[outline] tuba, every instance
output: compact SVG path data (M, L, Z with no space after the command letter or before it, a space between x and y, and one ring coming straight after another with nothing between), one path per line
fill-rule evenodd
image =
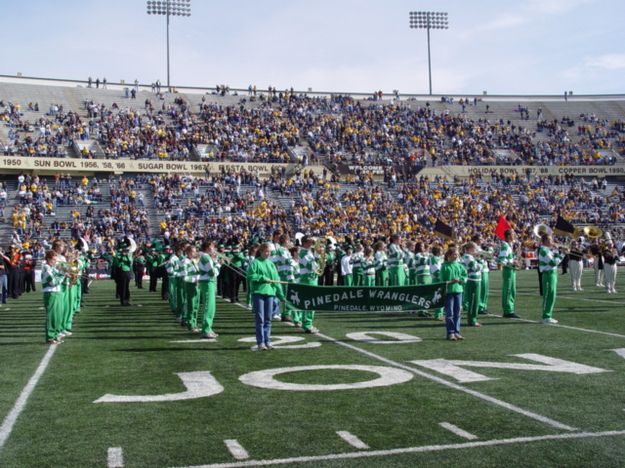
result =
M544 235L546 234L548 235L552 235L553 231L552 230L548 225L544 224L538 224L536 225L535 225L532 231L535 237L540 238Z
M583 228L583 233L590 239L595 240L603 236L604 233L603 230L596 226L587 226Z

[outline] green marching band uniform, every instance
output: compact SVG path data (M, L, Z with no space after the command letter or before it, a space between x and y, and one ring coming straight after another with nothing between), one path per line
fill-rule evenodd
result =
M480 296L480 303L478 313L486 314L488 310L489 288L489 281L490 273L489 264L487 259L482 258L478 260L482 265L481 285Z
M216 261L207 253L202 253L199 262L199 266L200 274L199 279L200 301L200 307L202 308L203 316L202 327L201 332L203 337L210 338L216 338L217 334L212 329L214 319L216 311L216 284L220 269L220 264Z
M563 256L560 252L551 249L545 246L541 246L538 251L538 255L539 269L542 274L543 302L542 316L543 320L547 320L552 319L553 311L555 303L557 290L558 265L562 262Z
M398 244L390 243L388 250L388 261L387 259L388 268L389 286L403 286L405 281L404 258L404 252Z
M362 264L363 266L363 286L368 286L372 287L376 285L376 265L375 260L371 257L367 258L363 258Z
M415 274L416 280L415 285L426 285L431 284L430 259L429 255L421 253L416 253L414 257L414 264L416 272Z
M172 253L170 257L167 261L165 266L166 270L169 280L169 292L168 300L172 313L177 314L177 290L178 288L176 274L176 268L179 259L176 253Z
M515 314L516 284L516 276L515 257L511 247L508 242L502 241L500 245L500 249L498 257L498 263L503 267L502 276L503 280L502 293L502 311L504 316L511 316Z
M60 318L60 333L63 334L71 333L71 322L72 306L70 292L69 278L66 275L61 283L62 304L62 312ZM69 268L69 264L68 264L65 256L61 254L57 254L57 265L63 269Z
M470 326L474 326L478 323L477 320L481 301L480 296L481 292L482 270L482 263L471 255L465 252L461 262L464 266L467 272L467 280L464 291L462 308L467 311L468 325Z
M358 245L356 252L352 254L351 262L353 269L353 278L355 286L360 286L364 285L364 271L363 267L364 257L363 249L362 245Z
M374 257L375 261L376 281L376 286L388 286L388 260L386 252L381 250L374 253Z
M64 295L62 286L66 278L58 269L47 264L47 262L42 265L41 279L44 301L44 305L46 313L46 341L50 342L59 339L59 336L62 331L62 323L64 312Z
M290 264L290 268L286 277L286 281L296 283L300 283L299 266L299 259L294 259L291 254ZM301 325L303 319L302 315L302 311L296 309L292 307L289 303L285 301L287 305L290 316L293 321L296 325Z
M317 271L320 267L317 258L311 249L301 248L299 254L299 283L307 285L318 285L318 278ZM314 311L305 310L300 312L302 313L302 327L305 332L309 332L313 331Z
M186 255L181 253L174 266L175 289L176 299L176 316L179 321L184 322L186 307L184 288L184 281L185 265Z
M413 268L415 272L416 285L428 285L432 283L430 268L430 256L421 252L417 252L419 253L415 253L413 260ZM429 316L429 312L422 310L417 312L419 316Z
M440 272L443 261L443 258L433 255L432 255L430 259L430 269L432 281L433 283L437 283L442 282ZM435 319L442 319L444 315L444 308L440 307L442 308L433 309L432 312Z
M414 252L413 252L408 249L403 249L404 276L405 275L404 281L404 285L413 285L414 276L411 275L411 267L413 263L414 256Z
M186 324L188 329L192 331L200 331L197 327L197 320L199 305L199 293L198 284L200 277L199 261L196 259L185 257L182 267L183 268L182 275L183 289L184 287L185 306L184 321Z
M291 266L292 257L288 249L280 244L276 244L270 258L276 267L279 276L281 281L293 281L288 278L292 277L292 264ZM292 307L285 301L282 305L281 318L286 321L292 318ZM276 286L282 289L283 296L286 294L286 289L284 284L277 284Z

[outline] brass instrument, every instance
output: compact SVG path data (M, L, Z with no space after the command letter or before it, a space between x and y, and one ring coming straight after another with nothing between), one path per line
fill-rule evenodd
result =
M594 240L599 238L603 236L604 234L603 230L601 229L597 226L587 226L583 228L583 232L589 239L593 239Z
M71 258L66 262L57 264L57 269L65 276L69 279L69 285L72 286L78 283L78 278L82 275L79 267L79 263L77 258Z
M532 231L534 235L535 236L539 238L546 234L548 235L552 235L553 233L552 229L547 225L542 223L540 224L535 225Z
M317 238L313 247L315 251L319 256L319 266L315 273L319 276L323 275L325 269L326 263L325 237L322 237Z

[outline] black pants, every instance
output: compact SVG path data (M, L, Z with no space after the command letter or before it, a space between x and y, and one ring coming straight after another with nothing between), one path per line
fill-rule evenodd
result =
M120 271L119 274L119 279L118 284L119 282L120 304L123 305L129 305L130 297L130 292L129 285L132 278L132 273L129 271Z
M152 269L149 273L149 291L152 292L156 292L158 277L160 276L159 273L159 269Z
M11 298L16 299L19 295L19 270L16 268L8 268L8 293Z
M168 274L166 271L165 267L162 267L161 278L162 278L161 289L161 297L164 301L169 299L169 279Z
M142 282L145 269L144 265L140 265L135 267L134 271L135 277L135 284L138 289L143 289Z
M242 280L242 276L238 274L233 272L230 278L230 293L229 295L231 302L238 302L239 300L238 294Z
M30 292L31 290L34 292L36 291L35 284L35 274L34 270L26 270L28 271L24 271L24 289L26 292Z

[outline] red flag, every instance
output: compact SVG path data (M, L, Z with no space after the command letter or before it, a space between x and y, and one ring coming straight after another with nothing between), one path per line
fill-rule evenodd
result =
M505 240L504 234L506 230L512 229L511 225L507 221L504 216L500 216L495 232L495 233L501 240Z

